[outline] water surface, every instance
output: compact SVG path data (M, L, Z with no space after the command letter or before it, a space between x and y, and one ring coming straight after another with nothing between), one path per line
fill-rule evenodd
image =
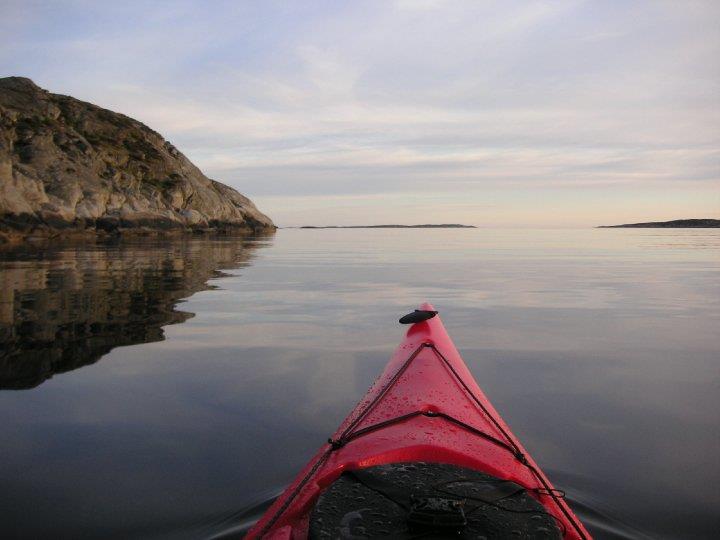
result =
M273 237L154 239L93 246L57 245L0 252L0 531L5 538L200 538L242 529L284 487L359 399L385 363L404 332L395 320L424 300L432 301L480 385L554 483L568 492L568 499L598 538L714 538L719 531L720 483L720 232L708 229L685 230L629 229L529 231L481 229L381 230L281 230Z

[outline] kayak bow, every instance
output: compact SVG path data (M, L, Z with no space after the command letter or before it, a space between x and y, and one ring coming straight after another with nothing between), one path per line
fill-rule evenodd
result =
M502 537L589 539L589 534L566 503L562 491L555 489L482 392L460 356L433 307L426 303L402 321L412 325L386 367L362 400L245 537L250 539L295 540L319 537L364 538L382 536L398 538L440 537L447 534L455 538Z

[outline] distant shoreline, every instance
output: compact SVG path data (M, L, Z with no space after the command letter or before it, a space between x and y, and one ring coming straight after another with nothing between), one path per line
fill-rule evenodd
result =
M628 224L600 226L596 228L716 228L720 227L720 220L716 219L683 219L661 222L649 222Z
M284 228L307 229L360 229L395 228L476 228L476 226L459 224L428 224L410 225L388 224L383 225L364 225L342 226L311 226L289 227Z

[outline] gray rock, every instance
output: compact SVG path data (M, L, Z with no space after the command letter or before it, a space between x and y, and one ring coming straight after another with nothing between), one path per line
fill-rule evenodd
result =
M131 231L135 229L150 230L235 229L251 231L276 229L271 219L259 211L251 201L230 187L208 178L171 144L150 128L131 118L70 97L49 93L24 77L0 78L0 238L21 238L32 235L54 235L61 231L99 233Z

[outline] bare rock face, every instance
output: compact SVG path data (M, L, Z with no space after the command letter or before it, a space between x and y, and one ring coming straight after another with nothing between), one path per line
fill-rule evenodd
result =
M0 78L0 239L50 235L67 232L111 233L136 230L179 230L238 229L251 231L275 229L273 222L256 208L250 200L231 188L208 178L170 143L157 133L134 119L67 96L51 94L24 77Z

